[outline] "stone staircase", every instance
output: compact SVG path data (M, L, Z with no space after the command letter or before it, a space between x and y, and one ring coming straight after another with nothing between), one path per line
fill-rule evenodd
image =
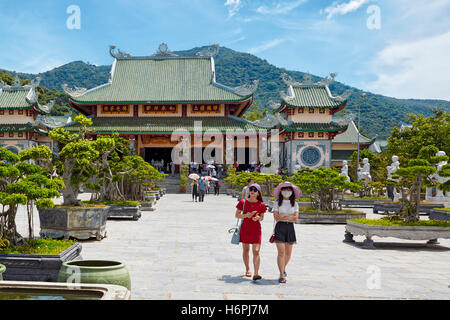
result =
M157 181L156 184L157 186L162 188L166 188L166 194L172 194L181 193L179 188L180 176L179 174L175 174L174 176L170 175L166 177L164 181Z
M156 184L157 186L162 188L166 188L166 194L181 194L179 187L180 177L179 173L174 175L170 175L166 177L164 181L157 181ZM220 193L224 193L227 188L224 183L222 178L221 180L220 178L220 182L222 186L220 192ZM190 186L187 187L187 193L191 192ZM189 178L188 183L189 185L193 181ZM214 193L214 189L212 188L211 187L210 192Z

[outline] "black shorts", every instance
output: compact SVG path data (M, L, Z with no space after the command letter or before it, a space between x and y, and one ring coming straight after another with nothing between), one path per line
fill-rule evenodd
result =
M274 239L275 242L289 243L292 244L296 243L296 236L294 226L295 225L291 222L278 221L275 228L274 233L275 234Z

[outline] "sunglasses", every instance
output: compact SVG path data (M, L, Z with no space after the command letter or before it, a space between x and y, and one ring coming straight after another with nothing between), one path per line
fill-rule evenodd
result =
M257 192L259 190L255 187L251 187L250 189L249 187L249 191Z

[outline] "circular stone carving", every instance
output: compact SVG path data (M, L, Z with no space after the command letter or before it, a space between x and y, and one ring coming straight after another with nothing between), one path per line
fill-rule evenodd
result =
M321 159L321 154L319 149L315 147L309 146L302 151L301 155L301 159L304 164L308 166L313 166L317 164L318 164Z

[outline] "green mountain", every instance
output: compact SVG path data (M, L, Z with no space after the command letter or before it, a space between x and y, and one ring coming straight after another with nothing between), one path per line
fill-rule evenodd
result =
M283 68L279 68L251 54L234 51L225 47L221 47L218 54L215 58L216 70L216 80L221 83L233 87L248 83L256 79L260 80L258 89L255 93L255 102L262 109L266 108L269 100L280 101L280 91L285 91L286 87L281 77L282 72L291 76L294 80L301 81L305 73L297 71L290 71ZM371 136L378 134L378 138L386 138L394 126L399 126L406 121L406 114L411 113L423 114L427 116L431 115L431 108L441 107L450 112L450 102L441 100L398 99L381 95L366 92L367 96L361 105L361 129L364 134ZM55 89L62 91L61 84L66 83L71 87L78 87L91 88L107 82L111 66L97 66L80 61L76 61L37 75L18 73L22 78L29 79L39 76L42 78L41 85L49 89ZM329 87L333 95L339 95L349 89L353 90L347 106L343 112L350 112L357 115L360 98L363 91L336 81ZM173 52L177 54L191 56L208 47L199 47L188 50ZM314 81L319 81L320 77L313 76Z

